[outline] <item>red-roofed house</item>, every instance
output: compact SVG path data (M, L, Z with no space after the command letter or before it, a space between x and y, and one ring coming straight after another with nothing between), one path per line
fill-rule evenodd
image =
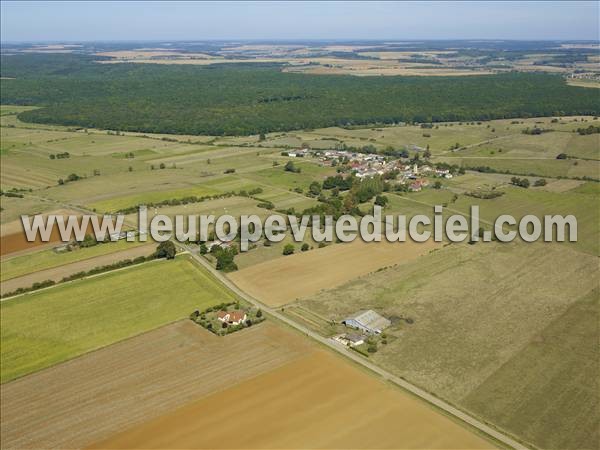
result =
M240 310L228 311L224 311L222 310L217 313L217 318L221 321L233 325L238 325L246 320L247 316L245 312Z

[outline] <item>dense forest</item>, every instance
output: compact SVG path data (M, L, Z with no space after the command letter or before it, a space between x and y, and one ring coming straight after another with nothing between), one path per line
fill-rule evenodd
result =
M363 77L282 73L279 66L270 64L224 64L207 66L133 64L99 64L87 55L39 55L2 55L1 66L1 102L5 104L34 105L43 107L18 115L24 121L119 130L168 133L224 135L244 135L262 132L375 123L455 121L569 114L600 114L598 99L585 88L567 86L562 78L554 75L514 73L498 75L453 77Z

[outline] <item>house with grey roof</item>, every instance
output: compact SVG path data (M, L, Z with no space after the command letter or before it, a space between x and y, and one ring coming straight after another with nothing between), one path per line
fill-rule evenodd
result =
M368 310L364 311L360 311L351 316L348 317L342 321L343 324L349 327L357 329L370 334L380 334L383 330L391 325L390 320L380 315L376 312L372 310Z

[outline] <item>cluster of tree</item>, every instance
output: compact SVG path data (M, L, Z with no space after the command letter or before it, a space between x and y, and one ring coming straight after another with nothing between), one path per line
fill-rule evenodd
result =
M532 135L540 135L544 133L551 132L554 130L550 129L544 129L536 127L532 128L527 128L523 130L522 131L523 134Z
M272 202L267 200L263 200L257 204L257 207L266 209L271 210L273 210L275 206Z
M583 135L596 134L600 133L600 126L597 126L591 125L586 128L578 128L577 131L580 135Z
M136 213L140 207L143 206L150 208L166 206L171 206L184 205L192 203L198 203L210 200L231 197L237 195L247 197L251 195L246 191L238 191L240 192L231 191L223 193L211 195L199 196L192 195L179 198L168 199L156 202L150 202L142 203L129 207L120 209L115 213L126 214Z
M332 189L336 188L341 191L343 191L351 189L354 181L354 176L350 175L344 178L343 175L338 174L338 175L328 177L324 180L322 185L323 189Z
M402 158L406 159L410 158L410 156L409 152L406 148L400 149L396 149L390 146L385 147L380 153L385 156L389 156L395 158Z
M49 155L49 159L53 160L56 159L66 159L70 158L70 153L68 152L62 152L64 153L51 154Z
M4 191L0 190L0 196L10 197L15 198L24 198L24 196L22 193L11 191Z
M223 248L216 245L211 248L211 253L216 259L216 269L221 271L228 272L236 271L238 268L237 264L234 262L234 258L238 253L237 248L233 246L227 248Z
M3 294L2 298L10 297L16 295L41 289L51 286L55 285L57 283L53 280L45 280L45 281L33 283L30 287L22 287L10 292Z
M387 196L383 195L377 195L375 199L374 204L378 206L384 207L388 204L389 200L389 199Z
M154 133L222 135L246 135L297 129L373 124L418 123L504 119L523 117L598 114L600 110L597 100L583 89L567 85L560 76L536 73L512 73L466 77L355 77L347 75L315 76L281 72L280 66L253 64L226 64L215 66L129 64L115 65L94 63L92 58L81 55L2 54L0 63L2 77L14 78L3 83L0 99L2 104L37 105L41 108L20 113L18 117L28 122L61 124L71 126Z
M529 188L530 187L530 183L529 179L525 178L512 177L511 180L511 184L517 186L525 188Z
M385 184L380 176L373 176L375 177L366 178L359 181L355 181L352 188L346 197L353 196L357 203L364 203L370 200L377 195L384 191Z
M492 189L490 190L479 190L475 191L465 192L465 195L476 198L483 199L492 199L497 198L505 194L505 192L500 190Z
M176 254L176 249L175 244L171 241L166 241L160 243L155 251L152 256L153 258L157 258L174 259Z
M77 181L84 178L74 173L71 173L66 179L60 178L58 180L58 184L60 185L64 185L65 183Z

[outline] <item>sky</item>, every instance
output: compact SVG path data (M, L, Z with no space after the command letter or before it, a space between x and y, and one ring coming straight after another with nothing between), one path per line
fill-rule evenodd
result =
M134 1L130 2L54 1L43 2L1 0L1 38L3 42L19 41L170 40L213 40L246 39L250 40L305 39L385 39L504 39L527 40L599 40L599 1L583 1L480 2L474 1L373 2L315 1L304 2L252 1L230 2L157 2Z

